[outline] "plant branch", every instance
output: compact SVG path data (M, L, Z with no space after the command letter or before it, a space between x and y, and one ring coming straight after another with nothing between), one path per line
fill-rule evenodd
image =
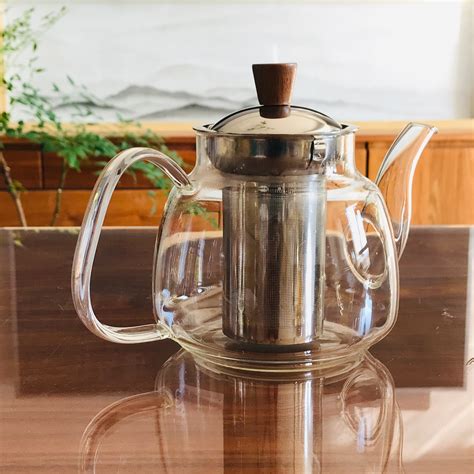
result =
M11 197L14 202L16 210L18 216L22 227L26 227L27 223L23 207L21 201L20 196L14 181L11 176L11 171L9 166L5 158L4 154L2 150L0 150L0 172L2 175L8 191Z
M119 119L123 127L115 137L102 136L86 128L85 122L100 120L89 104L97 102L86 87L75 82L73 78L67 76L69 94L56 83L50 84L51 90L47 92L37 86L37 77L45 70L40 66L37 51L39 33L47 31L66 12L64 8L36 20L34 6L8 23L0 32L0 88L6 92L7 108L0 112L0 135L18 138L24 138L41 145L44 153L54 153L62 159L61 173L55 196L55 203L50 222L51 226L57 225L61 213L63 193L67 173L71 170L79 172L84 162L93 158L106 159L112 158L120 150L134 146L153 147L168 155L179 164L183 164L181 158L167 148L164 139L149 129L143 129L140 123ZM9 192L15 204L22 225L27 226L20 197L24 188L12 177L4 156L0 155L0 172L3 176ZM130 169L130 173L141 172L156 188L169 189L170 184L165 175L152 164L142 162L136 164ZM73 116L80 120L72 127L64 128L57 104L73 104L75 111ZM19 114L34 120L27 128L23 120L12 120Z
M66 165L66 162L63 158L62 162L61 173L58 189L56 191L55 207L54 210L50 225L55 226L61 210L62 200L62 194L64 187L68 169Z

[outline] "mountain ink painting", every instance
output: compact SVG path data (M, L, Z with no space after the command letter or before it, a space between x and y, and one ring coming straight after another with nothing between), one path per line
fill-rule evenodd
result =
M280 2L193 2L135 1L70 2L65 16L39 39L39 63L46 71L33 80L47 96L53 82L67 88L68 75L88 90L87 98L82 95L55 104L62 120L74 121L74 104L83 100L102 121L116 121L117 117L142 121L158 121L211 122L232 111L257 103L250 64L261 62L298 62L293 102L320 110L342 120L421 119L425 117L444 119L469 116L471 104L468 99L472 85L461 58L469 49L471 31L463 23L465 2L354 2L350 16L347 2L294 1ZM32 5L38 17L62 6L60 2L13 2L6 12L6 23ZM417 20L425 15L430 20L422 24ZM449 62L449 67L439 67L441 61ZM20 110L17 118L25 118Z

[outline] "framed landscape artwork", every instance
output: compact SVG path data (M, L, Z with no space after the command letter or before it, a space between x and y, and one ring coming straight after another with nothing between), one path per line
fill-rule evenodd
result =
M470 96L472 84L469 69L461 59L469 54L472 35L467 2L459 1L445 2L301 1L206 1L110 1L64 1L10 2L3 22L10 21L26 9L33 7L38 18L67 4L66 14L39 38L38 62L45 71L33 79L47 96L53 83L67 89L69 78L82 85L87 92L59 101L56 106L63 120L74 120L74 104L85 100L100 120L111 122L118 117L143 121L210 122L231 111L257 103L250 66L257 62L298 62L298 70L293 102L315 108L342 120L379 120L468 117L471 112Z

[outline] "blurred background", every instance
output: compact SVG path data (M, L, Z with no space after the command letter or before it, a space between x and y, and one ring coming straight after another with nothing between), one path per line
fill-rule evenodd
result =
M358 158L359 172L373 178L387 148L405 122L415 120L436 124L441 131L425 154L415 182L415 222L421 224L474 224L473 206L466 206L474 186L474 155L473 4L470 0L354 1L295 0L291 1L162 1L158 0L48 1L6 1L3 10L2 70L7 83L2 92L2 105L9 118L3 120L4 145L16 190L24 208L25 221L32 225L79 225L92 186L101 167L122 146L144 143L160 147L191 170L195 157L192 125L213 122L234 110L257 104L250 65L257 62L298 62L298 70L293 102L320 110L339 120L359 123ZM157 171L138 170L137 175L125 178L108 214L109 225L156 225L170 184ZM6 181L0 194L0 225L17 225L21 220ZM85 129L107 140L83 137Z

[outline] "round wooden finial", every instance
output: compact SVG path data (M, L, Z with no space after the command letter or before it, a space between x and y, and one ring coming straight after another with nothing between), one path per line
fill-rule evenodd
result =
M262 106L261 111L262 116L270 118L278 118L287 116L290 112L290 105L293 85L296 73L296 63L275 63L271 64L255 64L252 66L256 89L259 102Z

